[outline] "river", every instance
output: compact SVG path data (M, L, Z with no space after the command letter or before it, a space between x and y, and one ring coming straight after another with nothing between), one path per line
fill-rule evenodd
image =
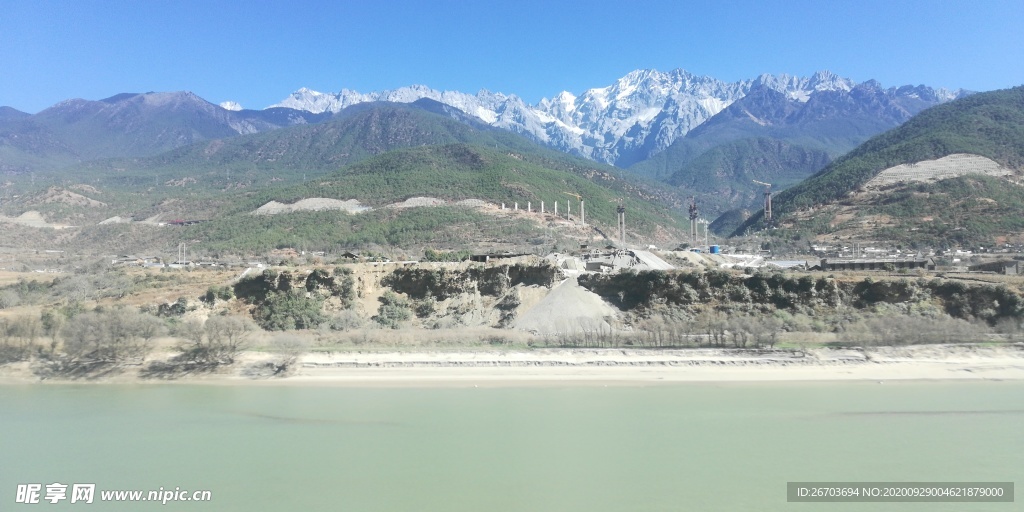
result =
M789 511L846 510L1010 511L1015 503L935 504L880 503L807 504L786 502L786 482L790 481L1024 481L1024 382L901 382L699 383L642 386L571 385L472 387L352 387L267 385L0 385L0 510L367 511ZM66 500L29 505L15 504L18 484L50 484L96 484L96 502L84 507ZM98 502L102 490L159 490L210 490L211 501L155 503Z

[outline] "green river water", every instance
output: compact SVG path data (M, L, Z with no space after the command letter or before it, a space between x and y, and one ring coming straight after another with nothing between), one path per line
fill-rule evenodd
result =
M650 386L576 386L379 388L217 385L0 385L0 510L355 511L895 511L1024 511L1020 497L1017 503L786 503L786 481L1003 481L1024 482L1024 382L807 382L803 383L703 383ZM96 483L97 503L15 504L17 484ZM211 491L211 502L129 503L97 502L100 490L154 490L161 487Z

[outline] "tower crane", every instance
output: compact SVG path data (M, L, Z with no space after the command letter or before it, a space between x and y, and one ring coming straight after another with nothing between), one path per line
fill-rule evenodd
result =
M752 180L754 183L765 186L764 197L764 218L766 223L771 223L772 219L772 209L771 192L772 186L771 184L756 180Z

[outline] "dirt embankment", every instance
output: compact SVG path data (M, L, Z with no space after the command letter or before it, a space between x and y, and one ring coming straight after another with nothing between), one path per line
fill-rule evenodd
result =
M545 296L560 277L559 270L550 265L517 263L484 265L467 263L365 263L343 266L329 272L322 270L269 270L250 276L234 285L235 296L256 305L272 293L300 289L324 298L328 314L350 308L366 322L378 313L384 296L389 292L399 294L402 305L415 313L409 320L411 326L431 329L465 327L509 327L519 315Z
M745 309L773 308L790 310L849 307L867 309L879 304L906 304L929 303L936 304L953 319L980 320L994 324L1002 319L1024 318L1024 300L1019 291L1009 286L959 280L934 278L874 279L870 277L839 279L823 274L756 273L751 275L715 270L703 272L643 272L610 274L589 274L579 277L580 284L623 310L646 309L661 304L680 307L695 306L714 306Z

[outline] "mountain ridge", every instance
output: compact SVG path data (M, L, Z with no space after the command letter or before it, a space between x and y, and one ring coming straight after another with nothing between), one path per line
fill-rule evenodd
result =
M365 94L343 88L339 93L322 93L303 87L279 103L262 110L247 110L230 101L217 106L190 92L120 93L100 100L66 99L36 114L25 114L6 106L0 113L0 167L9 170L44 168L46 157L54 157L56 167L94 158L150 155L201 140L269 130L297 124L322 122L348 106L375 101L407 103L429 98L458 109L490 125L528 136L563 152L623 167L648 159L758 87L777 90L795 102L810 102L815 95L831 91L849 91L859 84L829 72L818 72L809 77L764 74L754 79L727 82L678 69L668 72L646 69L633 71L604 87L591 88L578 95L565 91L530 106L517 95L482 90L473 95L457 91L437 91L421 84ZM920 85L886 89L927 106L966 94L963 90L949 91Z
M15 110L4 111L0 117L0 156L0 169L11 170L61 167L79 162L101 158L149 156L199 141L222 138L320 121L330 116L298 111L271 109L260 111L230 111L213 104L189 91L171 92L121 93L100 100L67 99L33 115L18 115Z
M774 183L776 192L814 174L830 162L876 134L900 125L931 104L930 89L884 89L875 80L858 84L826 77L831 85L820 87L804 97L782 92L776 87L763 84L753 86L748 93L655 155L630 167L630 172L664 181L681 188L681 193L702 197L703 210L715 214L737 207L754 209L761 204L760 190L752 184L752 179Z
M633 176L623 170L563 153L519 135L489 125L447 105L424 99L411 104L377 102L355 105L322 123L294 126L272 131L201 142L149 157L92 161L60 171L56 175L68 181L86 181L90 186L176 195L168 187L202 191L225 191L251 188L271 188L314 180L367 159L403 149L464 144L499 151L531 166L567 172L585 179L600 175L612 177L612 188L659 202L663 207L676 208L683 200L669 188Z
M564 91L531 106L517 96L482 90L475 95L454 91L439 91L418 85L364 94L346 88L335 94L303 88L273 106L319 113L335 112L359 102L384 100L401 102L424 97L454 106L490 124L524 134L563 151L623 167L643 160L660 151L749 93L752 89L767 88L781 92L795 102L807 102L817 93L832 91L850 92L858 86L878 83L871 80L860 84L827 71L820 71L809 77L764 74L754 79L726 82L711 77L694 75L681 69L666 72L645 69L633 71L606 87L591 88L579 95ZM910 98L928 106L963 96L969 91L938 89L922 86L900 86L884 90L890 95Z

